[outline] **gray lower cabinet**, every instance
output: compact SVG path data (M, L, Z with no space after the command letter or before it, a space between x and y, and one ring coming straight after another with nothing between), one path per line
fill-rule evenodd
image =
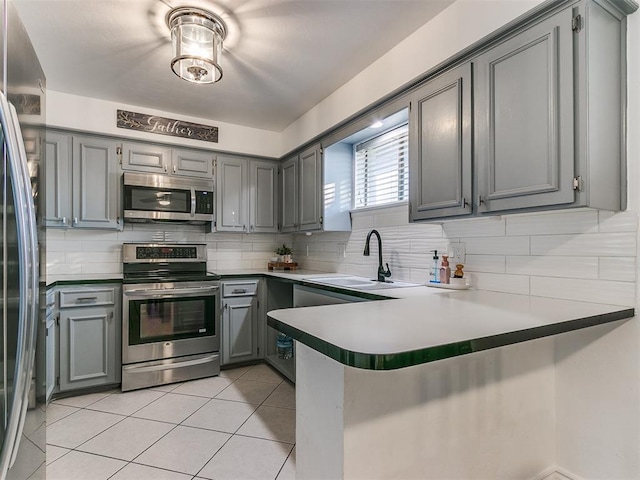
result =
M47 132L45 144L46 154L46 190L45 223L47 227L56 227L93 228L117 230L123 229L120 214L120 184L115 141L101 137L81 136L55 132Z
M259 317L259 279L243 279L243 280L225 281L221 283L222 293L222 320L221 324L222 334L222 364L224 365L257 359L259 355L258 321Z
M217 214L215 230L225 232L254 233L274 233L278 232L277 215L277 163L225 155L218 155L216 171L217 183Z
M119 383L121 376L121 285L106 285L102 286L85 286L59 289L59 388L61 392L83 388Z
M322 166L322 146L318 144L307 149L298 155L289 159L282 164L281 169L280 193L282 206L280 218L281 224L281 231L285 232L296 231L315 231L323 229Z
M48 403L56 389L56 381L58 377L58 359L59 333L57 321L58 317L58 313L56 311L56 315L51 318L47 318L46 329L46 340L45 344L46 354L45 377L45 401Z
M467 215L472 213L472 72L471 64L467 63L441 75L429 82L413 93L411 98L410 121L410 144L409 148L410 164L410 221Z

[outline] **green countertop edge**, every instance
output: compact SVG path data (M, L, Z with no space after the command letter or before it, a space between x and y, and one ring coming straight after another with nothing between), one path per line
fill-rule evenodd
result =
M124 280L121 278L117 278L113 279L100 279L78 280L58 280L47 284L46 282L41 282L39 286L46 286L47 289L63 286L72 286L92 284L115 284L113 283L121 284Z
M243 273L241 274L220 274L221 280L237 278L265 278L269 280L301 285L336 293L348 295L374 301L377 300L390 300L396 298L377 294L321 284L300 279L291 279L274 276L268 273ZM45 282L40 282L40 286L47 289L64 286L69 286L105 284L112 284L114 283L123 284L123 278L113 278L115 279L61 280L54 281L48 284Z
M347 366L363 369L374 370L393 370L413 366L500 347L564 333L603 324L632 318L635 314L635 309L621 307L621 310L607 314L599 315L558 323L481 338L410 351L391 354L373 354L357 352L346 350L279 321L268 314L268 325L319 352Z

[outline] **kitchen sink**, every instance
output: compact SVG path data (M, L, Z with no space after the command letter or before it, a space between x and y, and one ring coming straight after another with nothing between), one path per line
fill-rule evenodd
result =
M307 280L322 284L350 288L366 290L373 290L397 288L414 287L421 286L418 284L399 281L392 281L380 282L362 277L348 276L343 276L341 277L321 277L307 278Z

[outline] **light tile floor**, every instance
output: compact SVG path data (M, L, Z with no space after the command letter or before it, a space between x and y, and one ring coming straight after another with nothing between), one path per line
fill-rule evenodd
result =
M47 407L47 430L46 479L51 480L166 480L187 480L196 479L235 480L252 479L289 480L295 478L295 388L269 366L262 364L222 371L220 376L123 393L117 390L57 400Z

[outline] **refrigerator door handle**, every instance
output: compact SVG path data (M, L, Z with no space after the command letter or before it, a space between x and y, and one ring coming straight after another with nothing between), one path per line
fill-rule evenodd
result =
M0 123L5 136L7 163L6 167L9 171L14 195L18 243L19 271L19 283L20 287L18 337L13 391L6 423L5 436L0 453L0 478L4 478L7 471L13 463L17 454L27 409L29 390L34 359L38 308L38 257L37 236L34 207L30 179L27 166L27 160L16 111L8 102L4 94L0 94Z

